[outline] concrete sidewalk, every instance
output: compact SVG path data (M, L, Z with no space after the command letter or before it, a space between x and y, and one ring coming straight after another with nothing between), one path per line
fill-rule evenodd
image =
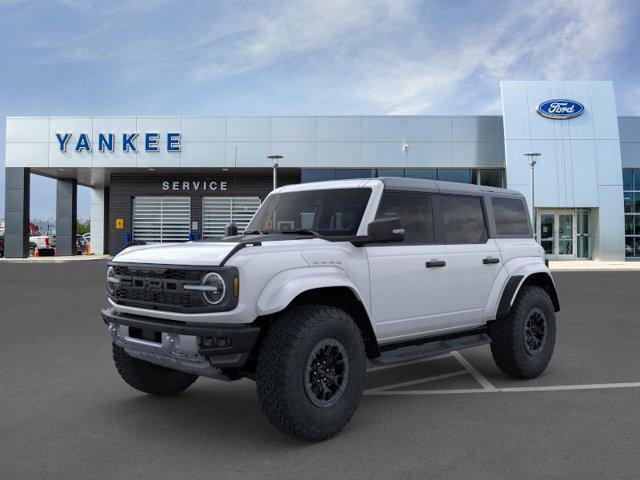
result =
M555 271L640 271L640 262L629 261L625 262L588 261L590 260L582 261L575 260L573 261L550 261L549 266L550 270Z
M102 260L106 260L112 257L108 255L78 255L74 256L46 256L23 258L0 258L0 263L44 263L48 264L53 263L61 263L81 261Z

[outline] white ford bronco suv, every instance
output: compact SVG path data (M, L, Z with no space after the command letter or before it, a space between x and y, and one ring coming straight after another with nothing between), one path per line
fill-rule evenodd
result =
M535 378L548 366L554 348L558 299L542 248L534 241L525 199L518 191L402 177L310 183L281 187L269 194L241 236L231 223L224 238L177 244L144 245L127 248L113 259L107 270L107 291L111 307L101 312L113 342L113 355L118 372L129 385L146 393L171 396L188 388L199 376L229 381L244 378L255 379L259 401L266 416L280 430L308 440L323 440L337 433L347 424L359 404L368 361L381 364L398 363L488 343L499 369L519 378Z

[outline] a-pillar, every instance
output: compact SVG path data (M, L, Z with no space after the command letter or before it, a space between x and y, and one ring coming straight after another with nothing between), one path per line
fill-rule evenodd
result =
M77 229L77 181L74 179L57 179L57 186L56 209L56 256L70 256L77 254L77 241L76 237Z

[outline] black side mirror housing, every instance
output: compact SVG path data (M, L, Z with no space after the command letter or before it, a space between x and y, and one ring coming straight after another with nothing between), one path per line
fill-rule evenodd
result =
M238 235L238 229L236 224L232 222L225 226L225 236L234 236Z
M369 223L368 228L368 236L364 243L402 242L404 239L405 230L402 221L399 217L394 217L390 218L383 218L377 219Z

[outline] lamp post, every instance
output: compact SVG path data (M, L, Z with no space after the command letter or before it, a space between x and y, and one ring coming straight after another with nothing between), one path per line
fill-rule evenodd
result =
M528 152L523 155L528 158L528 162L531 169L531 215L533 227L534 235L534 239L538 240L537 239L537 223L535 209L535 172L536 158L542 155L538 152Z
M267 159L268 159L272 162L273 174L273 189L274 191L277 187L277 171L279 164L279 160L280 160L284 157L281 155L267 155Z

